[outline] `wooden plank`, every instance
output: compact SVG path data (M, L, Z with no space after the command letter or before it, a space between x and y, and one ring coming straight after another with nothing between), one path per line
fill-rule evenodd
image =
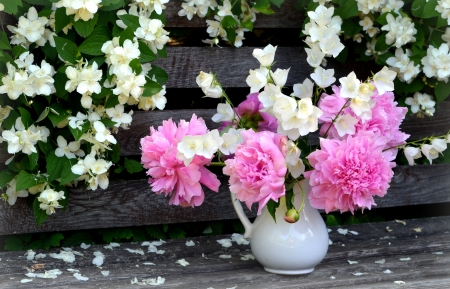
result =
M49 218L42 226L36 227L32 210L19 198L18 202L12 207L4 202L0 202L0 235L39 232L74 230L148 225L233 219L238 219L231 203L226 176L219 176L222 184L218 193L205 190L206 199L203 205L195 208L184 208L168 205L168 199L152 192L146 180L112 181L107 190L88 191L84 192L74 190L69 197L69 205L65 212L60 210ZM378 208L450 202L450 164L438 164L396 168L394 177L391 183L391 187L385 197L375 199ZM249 217L255 216L256 206L254 206L252 212L246 211Z
M242 254L251 253L249 245L238 245L233 243L232 247L224 248L215 241L229 236L202 237L188 238L197 244L192 247L185 247L186 239L170 240L157 248L165 250L165 254L146 253L140 256L129 252L124 248L147 250L138 243L123 244L112 251L104 249L102 245L95 245L85 250L78 247L72 248L84 254L76 257L74 263L68 263L49 257L49 253L59 253L60 249L52 249L48 251L39 250L38 253L44 253L48 256L38 262L46 265L45 270L58 269L64 272L56 279L36 279L30 283L20 285L19 281L25 277L26 269L35 263L26 259L23 252L0 252L0 281L4 288L129 288L131 280L136 276L139 280L161 276L167 280L158 288L173 288L182 287L186 289L209 288L228 288L232 287L252 289L285 288L391 288L395 286L394 281L404 281L406 288L443 288L450 283L450 217L405 220L406 225L394 222L373 223L338 227L357 232L359 235L342 235L337 232L337 227L331 227L330 238L333 242L325 258L311 274L296 276L286 276L267 273L258 262L253 260L245 261L240 259ZM104 263L100 269L91 264L95 251L101 251L105 256ZM89 280L84 282L76 280L66 269L78 269L83 276L88 276ZM186 267L179 266L175 262L183 258L191 264ZM106 278L100 274L103 269L111 272ZM233 257L229 259L218 258L223 254L228 254ZM416 232L411 229L419 227L423 228L422 232ZM384 265L374 262L384 258ZM154 266L143 265L144 262L153 262ZM349 264L348 260L357 261L357 264ZM361 276L354 276L356 272L365 273ZM385 231L388 225L393 232ZM392 274L383 273L387 268ZM399 261L409 257L411 261ZM432 254L439 252L443 254Z
M270 15L265 15L259 12L256 16L256 21L254 24L254 28L258 29L265 28L301 28L304 20L304 14L295 9L294 6L296 0L286 0L280 8L272 6L276 14ZM166 28L178 28L201 27L206 27L206 18L201 18L194 16L192 20L188 20L187 17L182 17L178 16L178 13L181 9L181 1L171 1L165 5L166 7L164 14L167 19Z

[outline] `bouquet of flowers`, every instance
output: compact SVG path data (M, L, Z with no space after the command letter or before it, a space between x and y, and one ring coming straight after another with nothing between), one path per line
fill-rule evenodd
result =
M150 135L141 139L142 155L141 161L149 176L149 183L155 193L170 196L169 204L194 207L201 205L204 199L203 185L214 191L218 191L219 183L217 177L206 167L216 165L223 166L223 173L229 176L229 190L249 207L258 202L258 215L265 205L273 217L280 199L285 200L287 209L285 220L289 222L297 222L302 207L293 208L293 188L301 179L308 178L311 188L307 195L312 206L329 212L337 210L341 212L369 209L375 205L374 196L383 197L387 192L399 150L403 152L411 165L422 155L431 162L445 150L450 139L450 135L428 137L417 141L407 142L408 135L401 131L400 127L408 108L398 106L394 98L394 79L397 73L385 67L365 81L359 80L354 72L339 79L339 84L331 86L335 81L334 70L316 67L310 78L293 86L293 91L289 94L285 85L289 69L273 69L276 47L269 45L263 49L254 49L253 56L260 62L260 67L250 71L246 81L250 88L250 95L235 107L213 73L200 72L196 80L206 96L222 100L217 107L217 113L212 117L213 121L223 123L219 129L208 130L203 119L193 115L189 121L183 120L175 124L170 118L157 128L150 127ZM319 142L314 143L311 136L317 130L319 134Z
M166 102L164 85L168 77L164 70L149 63L160 56L165 57L165 45L169 38L164 26L165 20L160 3L138 0L27 1L15 0L0 6L0 10L18 17L17 25L6 26L11 34L10 40L5 32L0 31L0 141L12 156L6 161L7 169L0 172L0 189L4 190L0 197L11 205L15 204L18 198L27 198L28 203L33 205L35 218L38 225L57 210L66 207L69 187L81 182L86 189L108 188L112 165L116 174L125 169L130 172L143 170L139 162L131 159L120 160L120 147L114 135L121 129L127 129L132 121L132 105L144 110L164 109Z

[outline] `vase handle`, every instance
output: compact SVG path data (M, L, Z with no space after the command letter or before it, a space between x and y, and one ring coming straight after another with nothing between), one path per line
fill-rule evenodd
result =
M230 192L232 203L235 210L237 214L245 229L244 238L250 238L251 234L252 226L253 225L248 218L245 213L242 206L240 201L237 199L235 194L231 192Z

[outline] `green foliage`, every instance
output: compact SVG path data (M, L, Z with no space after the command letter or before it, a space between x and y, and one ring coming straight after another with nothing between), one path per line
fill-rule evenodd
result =
M270 0L256 0L254 3L253 8L258 11L264 14L270 15L275 13L271 7L271 3Z
M414 1L411 8L411 12L413 16L425 19L428 18L439 16L439 14L435 9L437 5L437 0L414 0Z
M93 31L98 20L98 14L96 13L93 18L87 21L73 21L73 25L78 34L83 37L88 37Z
M38 196L34 199L33 204L33 208L36 225L39 226L47 219L49 215L46 214L46 211L41 209L40 207L40 203L38 200Z
M16 190L18 191L27 189L36 185L39 183L39 178L38 178L34 175L27 173L27 172L23 170L17 175L17 179Z
M450 96L450 82L444 83L446 82L440 81L439 81L434 90L436 98L437 103L439 103L446 99L446 98Z
M271 199L270 199L267 204L267 208L274 221L276 222L276 217L275 212L276 210L279 206L279 202L276 202Z
M162 90L162 86L158 83L147 78L146 81L147 81L145 85L144 86L144 90L142 95L143 97L147 97L155 95L161 91Z
M147 233L151 238L158 239L162 239L162 240L166 239L166 236L162 228L161 227L163 226L155 225L153 226L147 226L145 229Z
M141 163L136 161L132 159L125 158L124 163L126 170L131 174L140 172L143 170L143 166Z
M16 173L8 169L6 169L0 172L0 188L2 188L6 186L6 184L10 182L16 175Z
M61 58L66 61L72 64L76 64L77 57L78 53L78 48L76 44L68 39L60 37L54 36L54 39L57 51Z
M115 242L120 242L123 240L129 240L133 237L133 233L131 229L127 228L112 228L108 229L102 229L97 232L103 237L103 241L106 243Z
M71 23L71 19L70 16L67 15L65 6L60 8L57 8L55 12L55 33L59 33L65 27Z
M92 238L91 234L90 234L86 232L77 232L79 233L75 233L65 238L63 242L62 246L67 247L78 246L82 244L82 243L89 244L93 244Z

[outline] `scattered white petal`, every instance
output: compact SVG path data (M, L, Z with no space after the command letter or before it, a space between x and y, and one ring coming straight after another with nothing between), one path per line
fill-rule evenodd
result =
M394 281L394 284L398 285L402 285L406 283L403 281Z
M395 222L400 223L404 225L406 225L406 222L402 220L397 220L396 218Z
M32 282L34 280L32 279L23 279L19 282L24 283Z
M157 252L158 250L156 246L150 244L148 248L148 252Z
M233 233L231 237L231 240L235 242L239 245L247 245L251 242L250 241L244 238L243 235L237 233Z
M45 271L45 273L34 273L28 272L30 273L24 274L28 277L33 278L35 277L49 279L54 279L58 277L58 275L60 275L63 273L58 269L52 269L54 270Z
M159 276L158 275L157 279L150 278L148 279L144 279L143 282L144 284L151 285L160 285L164 284L165 280L165 278L163 278Z
M333 243L329 238L329 245L332 245Z
M109 276L110 271L101 271L101 274L104 276Z
M388 242L388 245L391 245L391 242Z
M348 232L354 235L358 235L359 233L355 231L350 231Z
M225 288L228 289L236 289L237 287L238 286L233 286L235 287Z
M152 243L148 241L144 241L141 245L142 246L150 246L151 244Z
M137 278L135 276L134 279L131 280L131 284L134 285L132 284L137 284L138 282Z
M360 276L368 273L355 272L357 273L351 273L356 276Z
M434 252L431 254L440 255L445 254L442 252Z
M115 247L120 247L120 244L119 243L111 242L110 241L110 246L114 248Z
M184 267L189 265L189 261L188 263L185 259L181 259L175 262L176 263Z
M384 264L385 263L385 259L383 259L375 261L375 263L380 264Z
M140 266L136 264L135 266L138 267Z
M403 261L409 261L412 259L409 257L405 258L401 258L398 260Z
M249 260L255 260L255 257L251 254L247 254L243 255L240 256L242 256L241 259L242 260L246 261Z
M75 261L75 256L72 252L68 251L60 251L60 254L52 253L48 255L53 258L60 259L68 263L71 263Z
M333 276L330 276L330 279L335 279L337 277Z
M387 232L392 232L393 230L389 228L391 227L387 226L386 229Z
M40 253L35 256L35 260L42 259L46 257L46 254Z
M190 241L186 241L185 245L189 247L191 246L195 246L195 242L191 240Z
M73 273L79 273L79 270L70 268L68 268L67 271Z
M348 229L344 229L340 228L336 231L339 231L337 232L343 235L346 235L348 233Z
M79 246L83 249L87 249L92 245L83 243Z
M347 262L351 265L354 264L358 264L358 261L347 260L349 261Z
M220 255L219 258L227 259L232 257L230 256L232 255Z
M36 254L33 250L29 249L31 250L29 250L24 254L27 255L26 259L29 260L33 260Z
M143 265L155 265L155 264L150 262L147 262L143 263Z
M83 254L77 251L73 251L75 250L71 251L71 253L75 254L73 255L83 256Z
M128 252L137 254L141 255L143 255L146 253L141 249L139 248L135 250L129 248L125 248L125 250L130 251Z
M89 278L81 275L82 274L76 273L73 274L73 275L76 279L81 281L85 281L89 280Z
M216 241L224 247L227 248L232 246L231 239L221 239Z
M151 242L151 245L155 246L159 246L167 242L163 241L164 240L158 240L160 241L155 241Z
M107 245L102 248L106 249L113 250L113 247L111 245Z
M388 269L382 272L386 274L391 274L392 272L392 271Z
M61 247L64 251L69 252L73 251L72 250L72 248L65 247Z
M327 228L327 231L329 232L333 231L331 229ZM333 277L333 276L332 275L332 277Z
M422 232L422 228L420 227L416 228L411 229L416 232Z
M342 244L342 246L345 246L345 244Z
M206 288L209 289L214 289L216 288L210 287Z
M156 254L164 254L165 252L165 250L160 250L156 251Z
M103 264L105 256L101 252L97 251L93 253L95 257L92 262L92 264L93 264L99 267L100 266Z

